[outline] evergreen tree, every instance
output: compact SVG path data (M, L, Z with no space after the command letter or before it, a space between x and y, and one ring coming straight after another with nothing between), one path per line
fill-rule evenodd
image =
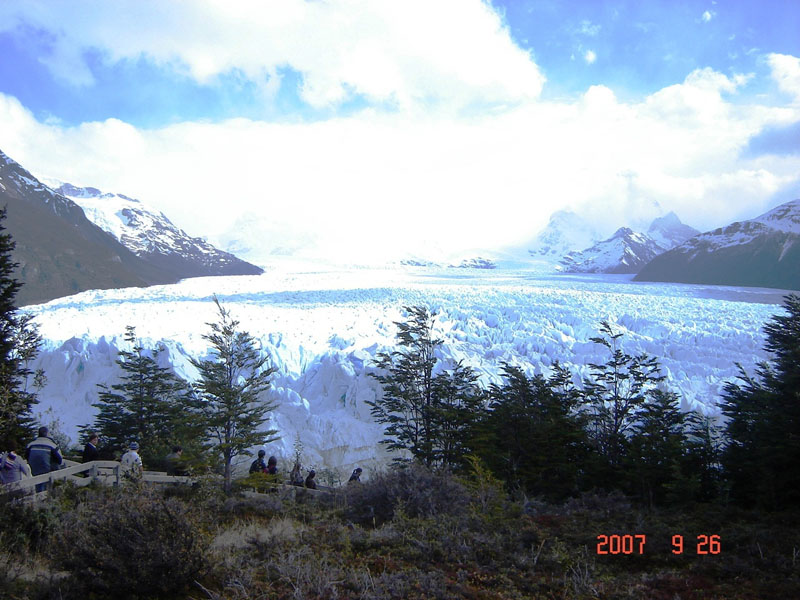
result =
M631 487L649 507L662 503L668 498L675 499L671 492L679 487L683 480L682 467L687 449L687 440L685 430L686 415L679 408L679 398L676 394L659 389L649 390L647 400L636 413L636 423L633 425L626 471L630 477Z
M32 407L37 401L35 390L43 380L41 372L35 374L30 371L29 364L38 352L41 339L30 315L20 314L15 304L15 297L22 285L13 276L18 264L13 261L12 253L16 245L3 226L8 211L4 207L0 212L0 442L4 449L13 447L19 450L25 442L35 436Z
M684 460L685 464L684 470L690 481L689 488L684 495L689 496L695 500L707 502L715 499L720 495L722 479L721 457L722 453L722 428L715 424L714 418L693 412L687 415L687 449Z
M622 461L628 449L630 429L635 422L637 412L645 402L648 392L663 380L657 360L644 353L634 356L625 353L620 346L619 341L623 334L614 332L608 322L602 321L600 330L603 336L590 338L594 342L605 346L612 354L605 364L590 364L590 376L585 382L581 393L583 405L589 416L590 437L603 462L598 465L598 485L607 485L621 476Z
M376 422L386 425L386 439L382 441L391 450L408 450L413 457L430 467L436 459L433 422L434 412L432 408L435 401L433 371L437 361L435 353L443 341L433 337L434 316L424 307L403 307L409 317L406 322L394 322L398 329L397 339L401 349L388 353L379 353L375 365L380 371L372 376L382 384L382 397L373 402L368 402Z
M395 322L400 349L390 353L380 353L374 364L380 371L371 375L382 384L382 396L374 402L368 402L375 421L386 425L384 442L390 450L407 450L414 459L430 467L443 467L456 470L466 467L466 456L471 450L471 441L478 411L483 407L483 395L477 384L477 377L473 370L459 362L451 369L433 375L438 362L437 351L443 341L433 336L435 317L426 307L403 307L408 316L406 322ZM399 463L405 458L396 458Z
M800 296L793 294L785 298L784 307L787 314L774 316L764 327L767 338L764 348L773 355L773 361L759 363L755 377L751 377L741 370L740 383L729 383L724 388L722 412L729 418L726 427L727 445L723 453L723 463L733 499L745 504L776 508L796 505L800 500Z
M452 370L446 371L435 376L432 383L434 403L431 408L430 426L433 439L433 462L456 472L468 468L467 456L473 452L473 441L475 437L475 426L484 407L484 395L477 384L477 376L473 370L459 361Z
M171 446L177 444L197 449L197 429L191 409L190 388L171 369L160 367L157 362L159 350L147 350L136 336L135 328L129 325L126 329L125 339L131 346L131 350L120 350L116 362L122 371L120 382L111 386L99 385L99 400L93 405L99 410L91 429L99 431L104 439L103 453L108 455L121 454L131 440L139 442L143 463L150 465L160 465ZM83 427L84 432L91 428Z
M583 466L587 457L588 447L581 415L575 410L578 397L567 370L556 363L552 376L548 380L539 374L529 378L520 368L507 365L503 368L504 384L490 386L489 394L491 403L481 428L480 454L486 464L494 474L505 481L509 489L543 496L553 500L560 500L577 492L581 484Z
M243 454L250 455L249 447L270 443L278 438L276 430L263 430L262 426L268 420L268 413L275 408L275 404L267 402L263 397L270 384L270 377L276 370L272 367L265 367L270 357L260 355L250 334L239 330L239 324L215 297L214 301L219 313L219 322L207 324L212 331L202 337L212 345L213 358L204 360L191 359L192 364L199 370L200 380L194 384L198 395L197 406L214 450L221 458L224 470L224 485L226 493L231 491L232 465L233 459Z

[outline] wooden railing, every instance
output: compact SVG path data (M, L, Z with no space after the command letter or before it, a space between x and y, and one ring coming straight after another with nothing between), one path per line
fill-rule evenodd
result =
M2 486L2 491L28 490L38 485L47 483L51 485L56 481L69 481L80 487L88 485L95 481L108 485L120 485L124 472L119 461L95 461L81 464L65 460L66 468L27 478ZM192 477L184 476L170 476L163 472L144 471L141 477L142 481L150 483L168 483L191 484L195 481Z

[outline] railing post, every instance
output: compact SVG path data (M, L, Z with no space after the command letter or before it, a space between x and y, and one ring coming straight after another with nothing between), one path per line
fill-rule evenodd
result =
M90 476L93 482L97 482L98 472L98 468L96 463L95 462L92 466L90 473Z
M116 477L116 485L118 488L121 484L121 477L120 469L121 465L117 464L114 468L114 472Z

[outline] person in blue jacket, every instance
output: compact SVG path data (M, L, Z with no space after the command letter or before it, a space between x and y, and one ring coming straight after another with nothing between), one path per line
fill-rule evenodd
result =
M33 476L44 474L59 469L63 463L63 459L56 443L52 438L48 437L49 432L48 428L43 426L39 428L37 438L26 446L25 457L30 467ZM48 483L36 484L36 493L47 489Z

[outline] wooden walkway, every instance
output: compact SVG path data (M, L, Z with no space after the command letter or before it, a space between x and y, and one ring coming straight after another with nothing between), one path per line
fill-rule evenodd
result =
M79 487L87 486L96 481L105 485L119 486L125 478L120 462L103 460L86 463L81 463L65 460L66 467L46 474L25 478L15 483L0 485L0 493L17 491L30 492L30 500L46 497L46 492L33 493L35 486L47 483L49 488L57 481L68 481ZM286 493L294 499L298 493L314 496L327 495L334 493L334 488L322 486L318 489L310 489L285 483L264 483L270 490ZM174 484L191 485L198 481L198 478L189 476L171 476L164 472L144 471L139 480L146 483L159 484ZM267 494L251 491L243 491L244 496L253 498L266 497Z
M81 487L97 482L107 485L120 485L124 477L124 471L118 461L94 461L83 464L65 460L66 468L61 469L44 474L25 478L18 482L2 485L2 492L25 491L33 490L36 485L48 483L50 487L55 481L69 481L75 485ZM142 482L161 484L191 484L195 482L196 478L185 476L171 476L161 472L144 471L141 478Z

